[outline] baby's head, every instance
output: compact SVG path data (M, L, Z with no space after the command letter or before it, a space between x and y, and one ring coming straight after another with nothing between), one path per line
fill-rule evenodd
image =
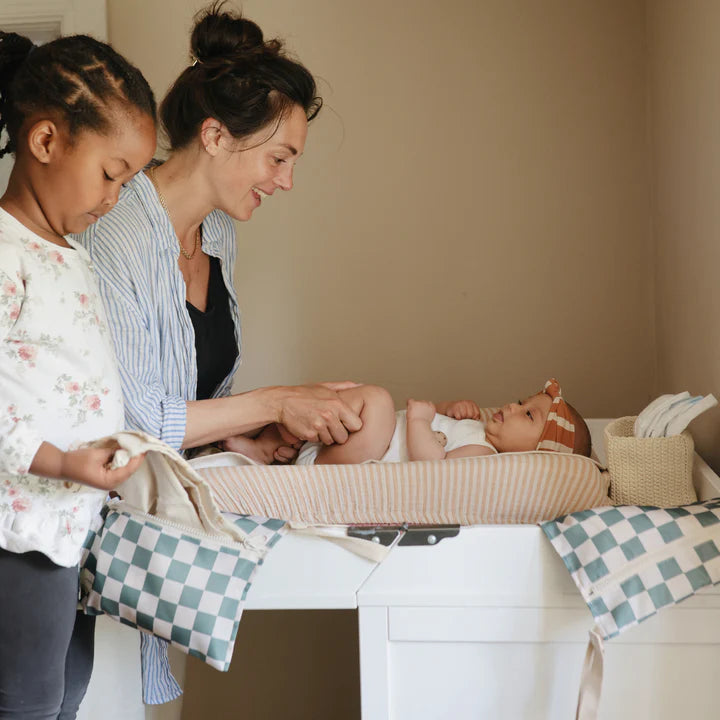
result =
M518 452L536 450L552 450L589 456L591 452L591 443L589 430L582 416L568 403L562 399L559 385L556 380L551 380L546 383L544 390L523 400L503 406L492 417L487 423L485 429L486 439L500 452Z

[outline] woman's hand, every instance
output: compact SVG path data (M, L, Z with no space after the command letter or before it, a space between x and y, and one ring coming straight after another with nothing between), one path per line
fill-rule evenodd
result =
M312 442L321 442L327 445L346 442L349 433L359 430L362 426L361 418L341 399L337 392L357 386L357 383L347 382L281 387L282 394L279 400L278 422L289 433L299 439Z

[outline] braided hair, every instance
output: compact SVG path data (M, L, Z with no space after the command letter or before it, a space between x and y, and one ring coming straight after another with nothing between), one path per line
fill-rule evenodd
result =
M0 131L7 130L8 141L0 150L0 157L17 151L18 134L24 121L36 113L51 113L65 124L71 141L82 130L87 129L102 133L110 129L112 108L114 104L131 105L156 120L156 105L152 91L141 72L105 43L84 35L66 36L37 47L27 38L14 33L0 31Z
M295 105L302 107L309 122L316 116L322 105L322 99L316 95L316 82L305 66L286 55L279 39L265 40L261 29L256 23L222 9L224 2L215 2L198 15L191 37L191 51L194 61L177 79L161 103L160 115L172 151L184 147L194 138L202 122L209 117L220 120L234 138L243 139L273 122L278 124Z

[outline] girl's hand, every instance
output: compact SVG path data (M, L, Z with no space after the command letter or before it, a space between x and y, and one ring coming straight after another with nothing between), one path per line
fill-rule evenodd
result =
M139 467L144 459L144 454L131 458L126 466L110 469L110 465L118 447L109 448L84 448L77 450L67 451L62 454L60 470L60 478L68 480L99 489L108 491L117 487L130 477Z
M480 408L474 401L468 400L460 400L448 403L443 414L455 419L469 419L478 420L480 417Z
M407 402L407 420L424 420L431 422L436 412L435 405L430 401L409 399Z

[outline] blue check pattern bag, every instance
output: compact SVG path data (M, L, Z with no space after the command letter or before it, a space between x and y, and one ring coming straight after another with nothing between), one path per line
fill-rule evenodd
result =
M97 528L88 537L82 575L85 611L92 614L105 613L125 624L164 639L184 651L223 671L228 669L245 597L259 560L257 552L240 543L234 543L225 538L214 539L140 512L121 502L112 502L105 507Z
M702 588L720 582L720 497L715 499L667 509L644 506L601 507L574 513L541 524L542 529L565 564L595 620L595 627L591 632L582 672L576 720L597 720L604 661L603 642L642 622L663 609L686 599Z
M177 452L158 440L137 432L121 432L111 438L121 447L114 455L120 465L131 456L144 453L146 457L140 467L117 491L122 497L108 502L88 534L81 562L82 605L88 614L104 613L123 623L166 641L220 670L228 670L244 600L254 573L284 526L283 521L246 518L230 520L219 511L207 484Z
M679 507L663 509L643 506L604 507L575 513L541 524L542 529L562 559L592 613L604 639L608 639L652 616L663 608L677 603L694 594L700 588L720 582L720 498Z

